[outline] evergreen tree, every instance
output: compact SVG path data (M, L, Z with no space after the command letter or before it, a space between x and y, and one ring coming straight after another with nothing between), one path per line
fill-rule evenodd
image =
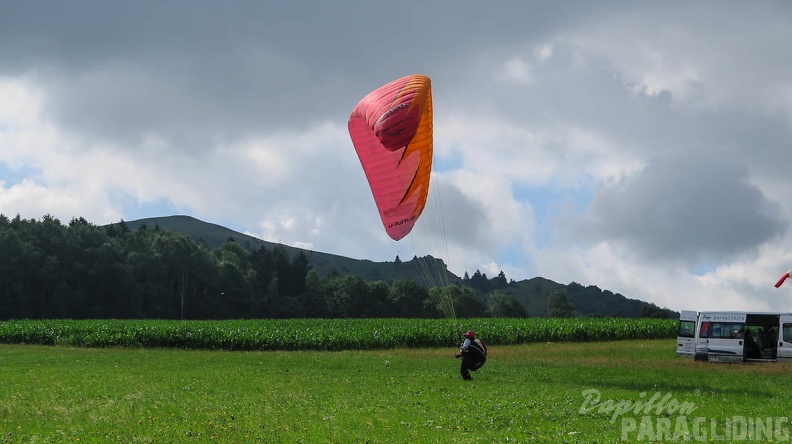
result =
M498 275L497 277L492 278L490 285L490 288L499 289L505 288L507 286L508 282L504 272L501 270Z
M471 278L469 283L472 288L481 292L487 292L489 288L489 283L486 274L482 273L478 268Z

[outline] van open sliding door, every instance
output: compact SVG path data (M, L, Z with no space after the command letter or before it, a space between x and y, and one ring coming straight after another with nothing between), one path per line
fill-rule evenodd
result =
M780 314L747 314L745 324L743 352L746 361L769 360L778 360Z

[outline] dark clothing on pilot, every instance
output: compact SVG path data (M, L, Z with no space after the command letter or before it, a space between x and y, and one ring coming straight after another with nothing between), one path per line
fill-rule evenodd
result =
M460 374L464 380L473 380L470 371L475 371L482 367L486 361L487 355L487 349L485 344L478 339L472 339L466 338L460 347L460 353L462 360L460 367Z

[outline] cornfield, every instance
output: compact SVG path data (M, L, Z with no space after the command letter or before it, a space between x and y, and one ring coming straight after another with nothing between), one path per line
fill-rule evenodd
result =
M676 337L677 321L670 319L579 318L481 318L460 320L461 325L455 325L448 319L313 319L214 321L119 320L16 320L0 322L0 343L74 346L79 347L146 347L233 350L348 350L385 349L400 347L438 347L456 344L459 340L459 329L474 330L487 344L514 344L536 342L568 342L668 338Z

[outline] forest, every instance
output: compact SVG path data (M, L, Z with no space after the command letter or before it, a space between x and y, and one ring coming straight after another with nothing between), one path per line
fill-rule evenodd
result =
M539 284L530 284L528 294L521 290L527 282L508 282L503 272L492 278L478 271L442 288L407 278L389 280L365 279L356 274L332 270L320 276L313 268L306 252L274 244L251 249L229 237L227 241L212 248L176 230L165 230L143 224L132 231L124 221L104 226L95 225L82 218L74 218L65 224L49 214L38 220L0 215L0 319L245 319L268 318L435 318L445 316L437 301L451 299L458 317L600 316L669 317L673 312L591 286L554 284L549 291ZM392 267L406 266L397 256Z
M291 257L282 246L249 250L231 239L220 247L212 249L176 231L144 226L132 231L122 222L99 227L81 218L75 218L65 225L49 214L38 220L0 215L0 319L105 319L194 319L411 317L426 318L442 316L436 304L438 288L428 288L411 280L402 279L389 284L382 281L364 281L360 276L331 273L322 279L313 270L305 254L301 252ZM497 295L485 304L468 284L447 287L459 317L499 316L504 314L527 316L525 309L513 298ZM474 284L482 285L480 275L475 275Z

